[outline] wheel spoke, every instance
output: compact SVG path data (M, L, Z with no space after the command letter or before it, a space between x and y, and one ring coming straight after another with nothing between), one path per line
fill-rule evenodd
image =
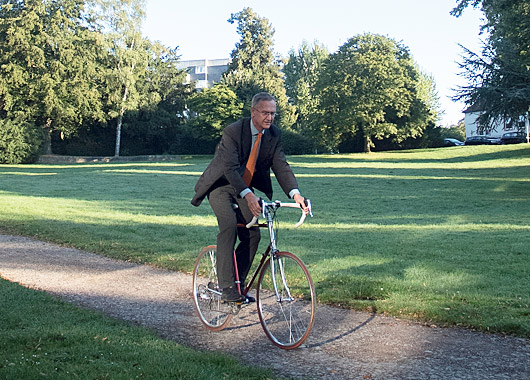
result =
M232 316L231 311L221 301L221 292L219 291L216 266L216 246L210 246L203 249L198 257L194 268L193 277L193 294L194 306L197 313L202 322L208 329L216 331L223 329L229 322Z
M274 265L269 261L260 275L257 294L258 298L258 311L261 323L268 337L272 340L274 344L282 348L289 349L299 347L308 336L314 320L315 296L313 284L309 274L303 263L295 256L287 252L277 253ZM274 266L274 275L272 272Z

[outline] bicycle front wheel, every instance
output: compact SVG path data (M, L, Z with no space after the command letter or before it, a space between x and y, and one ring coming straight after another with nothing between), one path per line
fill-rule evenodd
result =
M286 252L279 252L266 262L260 274L257 286L257 299L260 322L268 338L277 346L283 349L293 349L299 347L307 338L313 325L315 312L315 289L309 273L302 261L292 253Z
M216 264L216 246L211 245L202 249L197 258L193 273L193 293L194 307L202 323L210 330L217 331L221 330L227 326L232 316L231 311L227 306L221 302L221 292L218 283Z

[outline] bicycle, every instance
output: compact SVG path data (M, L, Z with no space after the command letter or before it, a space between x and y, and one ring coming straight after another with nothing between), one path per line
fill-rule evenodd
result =
M314 322L316 297L312 279L304 263L294 254L278 250L276 241L277 229L276 211L282 207L301 208L297 203L286 203L278 201L268 202L262 200L262 214L266 223L258 223L257 216L245 227L249 228L255 226L268 228L270 241L250 281L241 294L246 295L256 281L256 302L259 319L265 333L274 345L286 350L298 348L307 338ZM242 307L249 305L249 303L222 303L221 298L221 290L218 286L216 263L216 245L211 245L202 249L196 260L193 273L193 297L195 310L203 324L212 331L219 331L225 328L233 316L238 314ZM301 226L307 215L302 210L302 215L295 227ZM235 253L234 262L236 269L236 279L239 280ZM311 203L307 200L310 215L312 216Z

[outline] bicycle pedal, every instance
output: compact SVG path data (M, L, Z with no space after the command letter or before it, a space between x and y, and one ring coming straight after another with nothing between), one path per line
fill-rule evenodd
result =
M231 305L235 305L239 306L247 302L245 301L230 301L222 300L220 301L224 304Z
M242 306L250 304L250 303L254 301L250 301L247 297L245 300L241 301L228 301L222 300L222 303L229 304L229 305Z
M235 315L237 315L241 309L242 308L242 304L234 302L228 302L222 301L220 306L220 310L218 311L221 311L225 313L229 313Z

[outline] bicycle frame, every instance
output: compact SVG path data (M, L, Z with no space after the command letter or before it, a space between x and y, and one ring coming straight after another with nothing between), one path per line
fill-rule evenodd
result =
M251 288L255 280L259 274L268 257L269 257L270 255L274 288L278 303L282 301L277 288L275 274L275 265L278 264L282 282L288 294L288 300L292 300L293 298L287 285L285 278L284 270L281 262L274 260L275 256L278 251L277 246L276 237L273 224L274 220L272 212L274 210L281 207L299 207L298 205L291 203L283 203L279 201L269 202L261 200L262 206L262 216L266 219L266 223L257 224L257 217L254 217L252 221L245 226L248 228L255 226L268 228L270 242L267 248L263 254L259 264L247 286L241 294L246 295ZM239 277L237 271L237 265L234 251L234 262L236 270L236 281L239 287ZM303 213L301 219L295 226L296 227L302 224L307 214ZM310 201L308 199L309 214L312 216ZM239 227L244 226L238 224Z

